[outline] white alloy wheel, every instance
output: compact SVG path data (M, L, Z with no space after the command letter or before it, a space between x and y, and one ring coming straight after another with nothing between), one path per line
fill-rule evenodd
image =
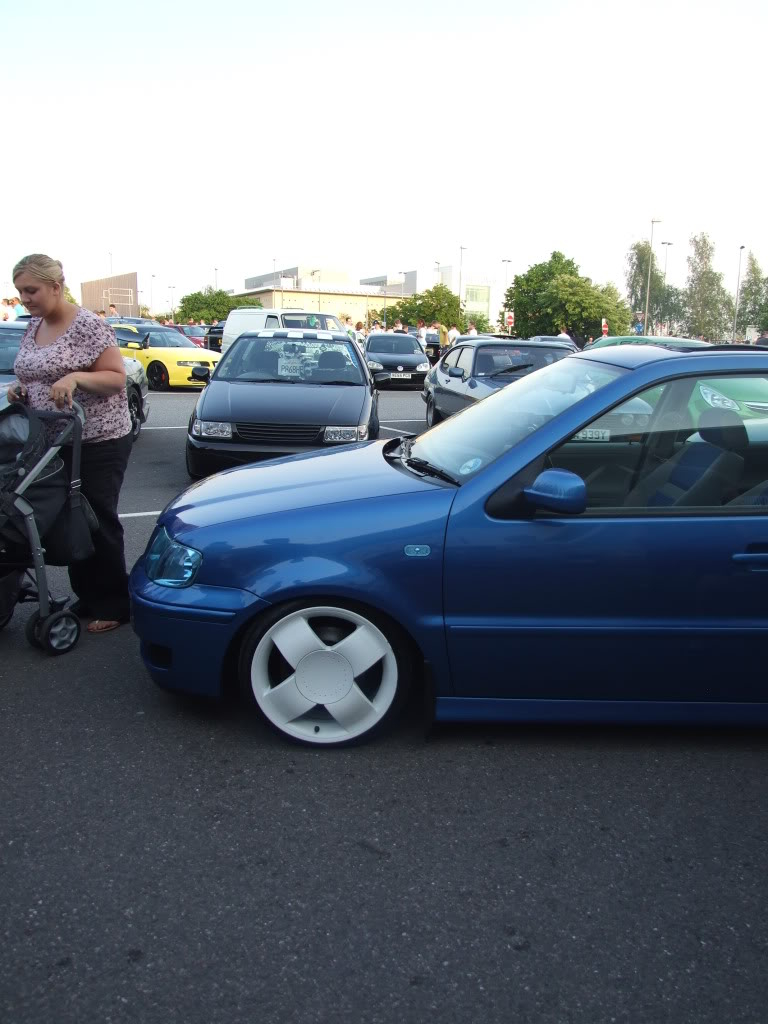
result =
M285 735L308 744L330 746L358 740L378 728L399 703L407 682L407 659L402 653L402 646L386 623L375 624L369 616L344 607L325 605L298 607L294 605L284 609L245 646L242 668L258 706L272 726Z

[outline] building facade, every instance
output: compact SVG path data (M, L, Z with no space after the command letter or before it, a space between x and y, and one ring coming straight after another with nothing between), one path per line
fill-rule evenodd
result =
M119 316L139 317L139 296L137 280L137 272L127 274L123 274L81 283L82 306L94 312L102 310L108 311L109 304L115 304Z

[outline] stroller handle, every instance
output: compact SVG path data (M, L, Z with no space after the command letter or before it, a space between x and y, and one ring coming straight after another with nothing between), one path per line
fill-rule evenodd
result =
M51 411L41 410L35 410L35 414L39 419L47 421L66 421L63 430L56 438L54 443L59 446L68 443L69 439L74 436L75 443L79 445L82 434L82 430L86 417L85 411L79 403L73 401L72 409Z

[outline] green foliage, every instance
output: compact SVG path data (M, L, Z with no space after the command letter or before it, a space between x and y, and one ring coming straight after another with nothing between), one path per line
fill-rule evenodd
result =
M515 276L513 283L505 294L502 310L499 316L499 326L504 329L504 311L515 310L515 334L519 337L531 337L535 335L558 334L561 325L553 321L551 313L542 305L542 295L558 275L570 275L578 277L578 267L573 260L567 258L560 252L554 251L548 261L531 266L525 274Z
M644 314L645 310L648 281L649 259L651 255L650 241L641 241L635 243L631 246L626 258L626 284L630 310L636 314ZM658 268L655 252L651 261L651 287L650 291L651 299L649 310L649 319L653 321L652 311L659 305L659 300L664 290L664 278Z
M747 326L756 326L760 328L768 327L768 279L763 276L762 271L753 253L748 252L746 268L739 292L739 306L737 318L737 336L744 338Z
M201 319L208 323L215 319L220 321L225 320L232 309L245 306L262 307L260 299L250 298L237 298L222 290L215 290L209 287L205 291L192 293L183 296L176 311L175 315L178 322L184 322L191 318L197 321Z
M420 318L429 326L435 320L449 327L455 324L462 332L466 332L469 321L473 321L479 333L487 332L490 328L488 318L481 314L469 313L461 309L458 296L443 284L438 284L432 288L397 301L387 302L386 306L369 314L369 322L377 319L382 323L385 319L389 326L398 318L410 326L415 326Z
M65 283L64 285L63 294L66 301L72 304L77 304L76 300L72 294L69 288Z
M687 314L685 302L685 294L683 290L667 284L662 290L657 301L652 294L653 311L652 318L654 322L660 325L668 335L677 336L686 334L687 328Z
M151 314L148 306L141 304L139 308L139 316L145 318L150 318Z
M689 335L711 341L722 341L731 337L734 311L734 301L722 283L723 275L713 270L714 247L705 232L690 238L692 251L687 260L689 271L685 294L687 329Z
M628 333L631 318L629 309L614 285L598 286L593 284L590 279L576 274L563 273L556 276L539 295L541 308L547 312L552 329L536 333L557 333L554 328L564 326L572 336L583 338L600 336L602 318L608 320L610 334L620 335Z

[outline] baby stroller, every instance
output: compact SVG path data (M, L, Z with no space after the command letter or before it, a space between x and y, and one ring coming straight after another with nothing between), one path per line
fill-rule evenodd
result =
M28 642L52 655L67 653L78 643L81 630L79 618L67 605L67 599L54 599L49 591L46 565L65 565L93 554L91 535L99 527L94 514L80 490L79 478L84 411L75 403L72 411L52 412L32 411L17 402L0 411L0 630L10 622L17 602L36 601L39 606L25 625ZM72 465L71 482L59 453L62 445L72 442ZM51 444L46 424L52 430L58 430Z

